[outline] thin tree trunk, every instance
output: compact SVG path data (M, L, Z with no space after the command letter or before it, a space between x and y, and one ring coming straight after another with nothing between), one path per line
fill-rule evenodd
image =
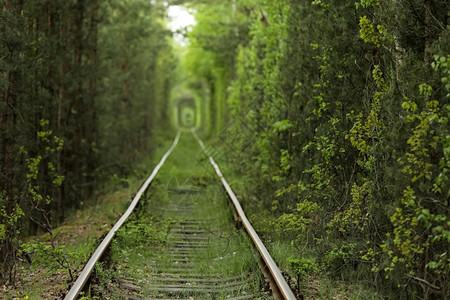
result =
M74 55L75 81L76 83L75 94L72 94L74 103L73 108L76 114L76 119L72 119L74 127L75 127L73 135L72 164L74 176L75 184L81 187L76 191L74 191L77 198L82 199L84 190L84 181L83 171L84 167L83 154L83 145L82 143L84 130L83 126L85 121L84 114L83 74L83 30L84 10L85 6L84 1L80 0L77 4L77 7L75 13L75 32ZM78 200L76 203L78 207Z
M7 70L2 74L7 80L7 87L2 96L3 108L0 124L0 142L1 146L0 151L0 195L2 207L7 217L14 213L18 204L14 192L15 174L13 170L14 164L14 134L16 122L16 113L14 108L17 101L17 85L18 75L16 71ZM16 252L17 246L17 226L16 222L11 223L2 221L4 227L5 236L0 240L0 260L2 267L0 278L0 282L6 282L15 283ZM7 41L6 54L5 60L7 64L14 65L16 57L20 55L21 43L16 41ZM9 22L7 13L16 13L22 11L22 0L14 7L14 1L8 0L3 8L3 13L6 18L5 22ZM9 30L13 29L19 32L23 30L20 26L17 28L8 28L6 24L5 28Z
M89 68L89 82L87 116L88 124L86 127L86 136L88 143L87 169L88 191L88 196L92 196L94 192L94 186L95 156L96 138L97 126L95 102L97 91L97 40L97 16L98 4L94 2L94 6L92 9L90 19L90 35L91 37L88 62Z
M425 32L424 57L424 61L427 66L430 62L431 54L431 38L430 33L431 19L431 0L426 0L425 3L425 16L424 20L425 26Z
M63 138L66 133L64 127L64 121L67 120L67 109L65 106L66 99L68 98L68 87L67 78L70 71L70 65L67 61L67 53L68 49L71 49L72 18L72 12L70 9L70 2L66 1L64 11L60 13L59 24L59 41L61 41L62 45L58 50L60 54L59 60L59 85L58 100L57 123L58 134ZM63 182L58 188L57 195L57 213L59 222L63 221L65 217L65 192L67 183ZM57 151L57 171L61 176L67 169L67 161L64 155L65 150Z

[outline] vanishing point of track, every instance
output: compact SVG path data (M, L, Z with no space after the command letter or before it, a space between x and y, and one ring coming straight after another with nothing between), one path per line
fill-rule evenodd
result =
M268 293L262 287L258 289L257 285L261 285L255 271L242 274L216 274L208 269L208 266L216 265L218 260L225 264L237 261L230 256L246 255L243 253L229 252L230 245L224 237L227 225L217 223L216 219L210 219L195 214L201 205L204 209L205 204L197 200L196 194L202 192L194 187L181 187L171 190L173 201L157 208L164 213L167 218L171 220L166 241L162 247L152 253L153 257L142 262L143 266L149 266L149 269L138 276L120 276L115 280L116 290L120 292L112 298L134 300L151 299L296 299L280 271L247 218L237 198L213 158L209 154L204 144L192 128L192 134L199 144L221 182L234 209L235 219L239 221L252 241L260 256L260 267L270 288ZM65 299L77 299L83 291L87 291L87 286L95 266L107 251L117 232L134 211L139 202L155 177L177 145L181 135L179 130L172 145L137 193L127 210L106 236L93 254L67 295Z

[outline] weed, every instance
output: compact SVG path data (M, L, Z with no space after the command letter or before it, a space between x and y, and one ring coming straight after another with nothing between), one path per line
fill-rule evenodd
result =
M79 254L68 249L64 246L51 245L44 243L26 243L22 245L22 252L28 255L33 256L32 265L35 267L44 267L48 268L49 272L55 273L61 271L69 272L68 273L72 282L74 280L73 275L73 269L72 264L79 258Z

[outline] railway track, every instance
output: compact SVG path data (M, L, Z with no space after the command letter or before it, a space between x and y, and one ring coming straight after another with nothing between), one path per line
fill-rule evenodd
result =
M182 143L191 143L190 150L197 141L204 153L204 160L212 165L200 165L186 148L176 148L181 136L179 132L170 148L136 195L127 211L117 223L102 242L67 295L65 299L76 299L82 294L101 299L127 299L131 300L154 299L295 299L294 295L248 220L237 199L214 160L206 152L206 148L193 129L192 135L187 132L183 133ZM233 224L233 210L236 217L241 221L245 231ZM175 161L167 160L173 151L179 151ZM260 267L262 268L268 279L264 279ZM223 193L224 187L228 195ZM227 196L231 201L227 202Z

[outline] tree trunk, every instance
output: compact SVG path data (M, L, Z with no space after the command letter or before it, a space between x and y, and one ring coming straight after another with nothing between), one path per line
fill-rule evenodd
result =
M430 25L431 27L431 0L426 0L425 3L425 16L424 20L425 26L425 30L424 34L425 34L424 55L424 61L426 65L430 65L431 51L431 39L432 39L430 31L431 30Z
M94 174L96 165L96 154L95 156L96 140L97 126L96 107L95 102L97 94L97 19L98 3L92 3L93 7L91 11L90 20L90 32L91 40L89 46L88 64L89 68L89 82L87 110L87 117L88 123L86 127L86 139L88 143L87 170L86 168L88 187L87 196L91 197L94 193L94 182L95 178Z
M16 70L21 68L14 65L16 63L16 57L20 56L21 46L21 41L17 41L17 35L14 40L5 40L5 53L3 53L6 64L13 66L2 74L7 80L7 87L4 91L2 97L3 111L1 115L0 128L0 208L4 209L7 218L14 213L18 204L17 199L14 194L15 181L14 164L15 155L14 150L15 144L14 140L16 124L17 89L18 73ZM16 257L18 228L19 222L6 222L6 220L1 220L5 228L5 236L0 237L0 260L2 267L2 271L0 275L0 282L9 282L14 284L15 278ZM20 33L24 29L20 27L20 23L14 23L15 21L8 18L15 18L8 14L15 14L22 11L22 0L15 5L13 0L8 0L3 8L4 22L4 28L7 30L15 30Z
M83 81L83 32L84 10L85 4L83 0L78 1L75 13L75 31L74 54L74 67L75 71L74 73L76 85L75 89L76 93L72 95L73 99L73 112L67 112L70 114L75 113L75 118L71 118L73 123L74 129L72 143L72 156L71 154L73 176L74 184L82 188L72 191L77 199L83 199L84 180L83 171L84 167L83 154L83 138L85 117L84 116L84 104ZM78 207L78 200L75 205Z

